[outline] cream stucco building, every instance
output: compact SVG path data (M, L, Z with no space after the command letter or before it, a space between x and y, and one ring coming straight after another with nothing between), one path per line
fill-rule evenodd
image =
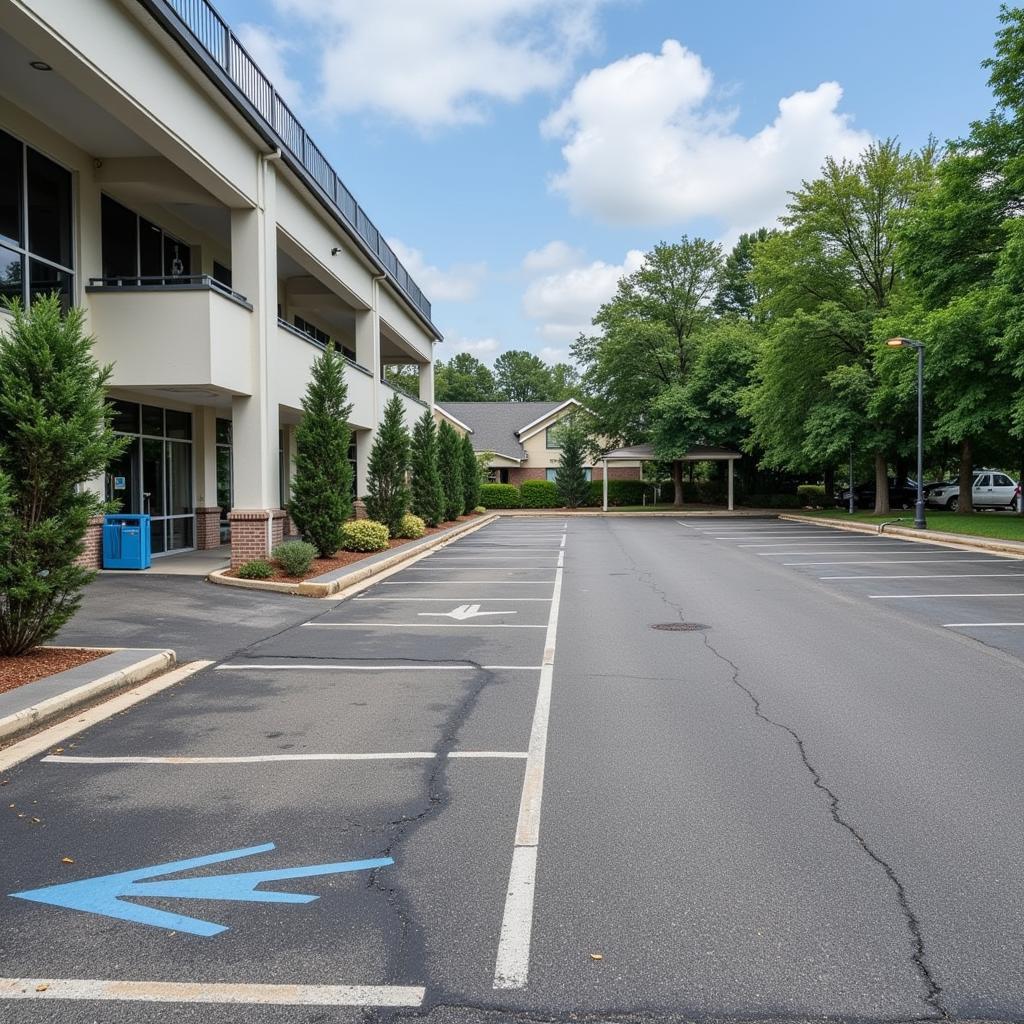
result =
M84 306L99 361L113 365L110 394L117 411L115 427L132 438L127 454L94 486L127 510L151 513L153 553L217 546L230 536L234 563L264 553L283 534L296 422L311 365L329 338L346 356L357 485L362 494L372 435L393 389L381 379L388 363L418 366L418 395L401 393L409 424L433 403L433 346L439 339L428 301L309 135L206 0L0 0L0 293L24 299L57 289L67 303Z

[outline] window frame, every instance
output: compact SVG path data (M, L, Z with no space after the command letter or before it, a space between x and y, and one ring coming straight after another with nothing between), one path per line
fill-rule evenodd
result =
M78 297L78 277L76 269L78 249L77 225L75 214L77 207L77 188L76 175L70 167L5 128L0 127L0 131L20 146L20 181L19 210L22 241L17 241L5 235L0 235L0 248L16 254L20 257L22 270L20 283L22 304L26 309L31 303L31 263L35 261L69 277L68 306L76 305ZM67 266L32 251L29 247L31 239L31 226L29 218L28 154L30 150L68 174L69 184L68 201L70 266Z

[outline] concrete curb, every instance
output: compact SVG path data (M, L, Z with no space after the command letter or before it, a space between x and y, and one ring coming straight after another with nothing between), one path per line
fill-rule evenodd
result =
M370 564L358 567L343 575L323 582L318 582L314 579L296 583L245 580L227 576L228 569L215 571L206 578L212 583L230 586L283 593L304 597L321 598L330 596L353 585L386 571L431 549L442 546L457 538L467 535L497 520L500 515L493 513L451 529L445 533L432 536L421 542L399 550L393 555Z
M164 649L150 652L147 657L40 701L0 719L0 743L4 743L22 733L74 710L101 697L142 682L173 667L176 663L175 651ZM111 654L134 650L131 648L103 648ZM91 664L101 671L106 658L99 658ZM47 678L56 679L61 673Z
M920 543L929 543L952 548L960 548L988 553L1006 554L1024 558L1024 543L941 531L921 530L893 525L846 522L825 518L784 514L777 517L781 520L816 525L831 529L864 534L889 536Z

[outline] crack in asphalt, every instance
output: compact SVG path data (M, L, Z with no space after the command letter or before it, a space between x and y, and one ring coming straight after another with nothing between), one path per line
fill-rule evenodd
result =
M870 860L882 869L894 890L898 906L911 937L913 948L911 960L924 988L924 1001L935 1013L919 1020L948 1020L951 1016L942 999L942 988L935 978L927 960L921 923L910 903L905 887L893 867L871 845L852 822L843 817L838 796L823 780L819 770L809 757L803 738L790 726L769 716L763 711L761 698L748 686L740 680L740 667L717 649L704 631L699 634L706 649L731 670L731 684L747 696L757 718L766 724L785 733L793 740L804 768L811 778L813 786L828 798L831 820L850 835ZM663 603L677 615L681 623L687 621L682 607L670 598L665 590L658 586L651 571L640 567L625 547L615 531L609 530L617 546L630 565L636 580L655 593Z

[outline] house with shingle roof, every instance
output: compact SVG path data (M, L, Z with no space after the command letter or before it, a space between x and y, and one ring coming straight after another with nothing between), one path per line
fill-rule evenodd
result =
M571 398L564 401L534 402L448 402L443 405L435 405L435 419L446 419L461 435L469 434L475 452L492 454L488 465L491 480L495 482L518 484L531 479L553 479L561 454L557 436L559 422L583 406L578 400ZM642 465L638 463L618 463L609 469L609 479L640 479ZM587 478L602 479L602 468L598 463L587 468Z

